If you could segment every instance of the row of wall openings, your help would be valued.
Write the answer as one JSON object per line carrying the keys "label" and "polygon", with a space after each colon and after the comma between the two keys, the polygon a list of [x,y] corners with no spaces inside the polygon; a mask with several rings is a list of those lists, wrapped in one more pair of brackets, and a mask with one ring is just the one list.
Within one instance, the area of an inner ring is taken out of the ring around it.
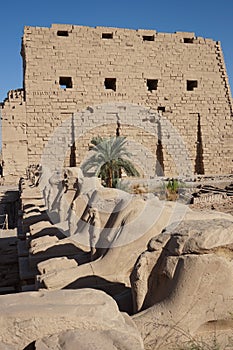
{"label": "row of wall openings", "polygon": [[[143,41],[153,41],[155,40],[155,36],[153,35],[144,35],[143,37],[142,35]],[[112,31],[111,33],[109,33],[105,32],[107,33],[102,33],[102,39],[113,39],[113,35]]]}
{"label": "row of wall openings", "polygon": [[[71,87],[73,87],[72,78],[73,77],[60,77],[59,80],[59,85],[61,89],[73,88]],[[146,82],[147,90],[151,92],[154,91],[156,91],[158,88],[158,79],[147,79]],[[116,91],[116,78],[105,78],[104,83],[104,85],[105,89],[109,89],[115,91]],[[187,91],[193,91],[196,87],[197,89],[198,84],[197,80],[187,80],[187,87],[186,85]]]}
{"label": "row of wall openings", "polygon": [[[111,32],[105,32],[107,33],[102,33],[102,39],[113,39],[113,33]],[[57,31],[57,36],[59,36],[68,37],[69,36],[69,32],[64,30],[61,30]],[[143,37],[143,41],[153,41],[155,40],[155,36],[153,35],[144,35]]]}
{"label": "row of wall openings", "polygon": [[[106,89],[110,89],[114,91],[116,91],[116,78],[105,78],[104,84],[105,88]],[[157,90],[158,84],[158,80],[156,79],[147,79],[147,87],[148,91],[153,92],[151,91]]]}
{"label": "row of wall openings", "polygon": [[[142,35],[143,41],[155,41],[155,35]],[[57,36],[67,37],[69,36],[69,32],[66,30],[58,30],[57,32]],[[111,32],[104,32],[106,33],[102,33],[102,39],[113,39],[113,33]],[[190,44],[194,42],[194,38],[183,38],[183,42],[185,43],[189,43]]]}

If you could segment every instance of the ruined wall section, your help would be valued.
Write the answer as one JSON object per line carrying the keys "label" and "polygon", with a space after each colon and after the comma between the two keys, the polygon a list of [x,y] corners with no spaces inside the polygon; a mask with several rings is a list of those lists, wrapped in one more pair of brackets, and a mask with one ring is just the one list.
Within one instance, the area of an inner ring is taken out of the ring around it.
{"label": "ruined wall section", "polygon": [[18,178],[25,173],[25,170],[28,164],[28,159],[27,155],[28,149],[27,133],[26,110],[25,102],[24,97],[24,92],[21,88],[17,90],[13,90],[8,92],[7,98],[1,106],[2,124],[2,149],[4,164],[4,176],[8,175],[14,176]]}
{"label": "ruined wall section", "polygon": [[[223,140],[223,148],[222,152],[224,159],[224,163],[227,169],[224,169],[224,164],[221,170],[221,173],[225,173],[229,169],[229,173],[233,173],[233,132],[232,134],[233,126],[233,101],[232,97],[227,73],[223,54],[220,42],[216,41],[216,57],[218,62],[219,70],[224,88],[225,92],[225,96],[230,112],[228,115],[225,115],[225,120],[221,123],[224,131],[220,135],[220,139]],[[221,149],[218,153],[221,154]],[[215,109],[217,112],[218,110],[216,107]]]}
{"label": "ruined wall section", "polygon": [[221,75],[222,81],[223,79],[223,84],[225,88],[226,96],[229,106],[231,112],[231,116],[233,116],[233,101],[232,99],[230,87],[226,70],[226,68],[223,53],[221,48],[221,44],[218,40],[216,43],[216,56],[218,61],[219,69]]}
{"label": "ruined wall section", "polygon": [[[73,113],[85,110],[88,106],[92,106],[115,102],[130,103],[152,108],[160,113],[171,122],[186,144],[193,172],[200,172],[204,169],[205,174],[232,173],[232,105],[225,67],[220,45],[213,40],[195,37],[194,33],[179,32],[174,34],[161,33],[151,30],[136,30],[100,27],[95,28],[79,26],[54,24],[51,28],[25,27],[22,45],[24,61],[24,83],[26,95],[28,158],[29,163],[39,163],[45,145],[54,129]],[[168,155],[164,161],[165,175],[171,175],[176,171]],[[142,127],[142,118],[138,117],[134,119],[134,128]],[[88,142],[75,145],[86,152],[88,146]],[[174,152],[179,152],[179,147],[174,144]],[[124,128],[124,136],[127,136],[127,128]],[[164,130],[161,130],[162,144]],[[95,120],[97,125],[102,120]]]}

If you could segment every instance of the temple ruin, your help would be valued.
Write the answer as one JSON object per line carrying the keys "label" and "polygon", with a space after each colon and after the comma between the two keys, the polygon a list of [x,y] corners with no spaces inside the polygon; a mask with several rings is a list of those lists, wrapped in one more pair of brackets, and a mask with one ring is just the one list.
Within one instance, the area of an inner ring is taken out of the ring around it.
{"label": "temple ruin", "polygon": [[[193,174],[231,174],[233,170],[232,125],[232,99],[220,42],[196,36],[190,32],[159,33],[154,30],[135,30],[129,29],[53,24],[50,28],[25,26],[24,30],[21,53],[23,61],[23,89],[10,91],[1,106],[2,122],[2,148],[5,175],[23,176],[28,165],[40,163],[47,144],[56,133],[56,128],[62,125],[67,119],[71,120],[71,134],[73,118],[78,133],[72,133],[72,143],[66,139],[67,130],[57,136],[57,142],[63,143],[65,166],[80,165],[87,151],[91,138],[98,135],[109,136],[118,133],[143,146],[146,152],[136,152],[143,161],[155,164],[149,171],[140,169],[142,177],[157,175],[174,176],[178,174],[176,155],[181,153],[179,142],[174,142],[173,133],[178,134],[182,140],[187,153],[184,157],[190,163],[189,172]],[[172,132],[167,125],[165,129],[161,120],[171,124]],[[119,132],[119,119],[121,123]],[[157,160],[159,168],[155,165]]]}
{"label": "temple ruin", "polygon": [[[199,38],[192,33],[163,34],[154,31],[65,25],[52,25],[51,28],[25,27],[21,50],[24,76],[23,89],[12,90],[0,107],[3,140],[0,181],[0,349],[84,349],[107,350],[233,349],[233,319],[233,235],[232,100],[220,44],[210,39]],[[108,172],[108,178],[121,177],[118,188],[110,188],[113,183],[97,176],[93,169],[93,163],[100,169],[99,158],[88,158],[98,137],[111,136],[110,141],[126,146],[117,159],[109,156],[109,149],[117,154],[117,147],[107,141],[105,165],[129,157],[140,177],[125,179],[122,169],[112,167],[112,176]]]}

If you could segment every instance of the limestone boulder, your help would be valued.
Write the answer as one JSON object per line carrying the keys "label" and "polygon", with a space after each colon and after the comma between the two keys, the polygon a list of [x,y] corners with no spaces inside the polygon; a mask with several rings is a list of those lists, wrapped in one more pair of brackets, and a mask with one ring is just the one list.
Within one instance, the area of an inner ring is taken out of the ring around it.
{"label": "limestone boulder", "polygon": [[[47,349],[58,348],[50,346],[60,340],[65,343],[63,349],[75,349],[79,348],[75,345],[76,339],[81,348],[79,349],[101,349],[105,349],[109,344],[109,349],[130,349],[130,344],[133,344],[133,349],[142,350],[143,346],[142,340],[136,327],[128,315],[120,313],[114,300],[103,292],[89,289],[83,289],[81,290],[65,290],[49,292],[48,291],[32,292],[0,296],[0,348],[4,349],[21,350],[30,344],[36,341],[36,349]],[[97,347],[95,347],[95,334],[96,336]]]}

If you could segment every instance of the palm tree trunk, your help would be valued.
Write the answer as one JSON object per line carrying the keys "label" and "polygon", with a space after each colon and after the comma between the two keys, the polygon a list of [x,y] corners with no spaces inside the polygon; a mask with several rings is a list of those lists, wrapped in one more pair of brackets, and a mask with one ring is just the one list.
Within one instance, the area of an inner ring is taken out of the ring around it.
{"label": "palm tree trunk", "polygon": [[108,174],[109,172],[108,181],[108,185],[107,186],[111,188],[113,187],[113,171],[110,165],[109,169]]}

